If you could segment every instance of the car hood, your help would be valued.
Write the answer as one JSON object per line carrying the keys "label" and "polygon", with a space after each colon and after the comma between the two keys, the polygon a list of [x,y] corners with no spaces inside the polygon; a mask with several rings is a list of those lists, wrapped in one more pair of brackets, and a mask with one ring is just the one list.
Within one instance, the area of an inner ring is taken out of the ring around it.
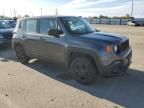
{"label": "car hood", "polygon": [[6,29],[0,29],[0,34],[11,33],[12,33],[14,29],[12,28],[8,28]]}
{"label": "car hood", "polygon": [[128,39],[128,38],[119,34],[112,33],[100,32],[94,32],[96,33],[92,33],[79,36],[82,38],[91,39],[93,39],[94,40],[107,42],[112,43],[117,43],[125,40]]}
{"label": "car hood", "polygon": [[3,35],[3,38],[6,39],[12,39],[13,29],[11,28],[7,29],[0,29],[0,35]]}

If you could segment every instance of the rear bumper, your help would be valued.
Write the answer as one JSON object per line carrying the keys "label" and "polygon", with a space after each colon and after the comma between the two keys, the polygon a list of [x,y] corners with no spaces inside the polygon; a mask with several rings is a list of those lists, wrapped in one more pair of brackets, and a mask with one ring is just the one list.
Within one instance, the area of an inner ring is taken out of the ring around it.
{"label": "rear bumper", "polygon": [[132,51],[130,48],[129,51],[127,53],[122,56],[118,58],[111,58],[111,60],[113,60],[110,64],[105,66],[104,64],[101,64],[101,68],[99,73],[103,76],[112,76],[123,75],[127,70],[132,62],[131,58],[132,60]]}

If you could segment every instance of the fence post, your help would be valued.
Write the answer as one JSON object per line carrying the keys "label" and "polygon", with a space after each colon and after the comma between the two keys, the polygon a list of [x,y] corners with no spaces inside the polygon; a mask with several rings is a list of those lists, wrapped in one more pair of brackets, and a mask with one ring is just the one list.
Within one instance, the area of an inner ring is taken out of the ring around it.
{"label": "fence post", "polygon": [[93,20],[92,19],[94,18],[91,18],[91,24],[93,24]]}
{"label": "fence post", "polygon": [[100,19],[100,25],[101,23],[101,17]]}
{"label": "fence post", "polygon": [[109,18],[109,24],[111,24],[111,18]]}
{"label": "fence post", "polygon": [[120,19],[120,26],[121,24],[121,17]]}

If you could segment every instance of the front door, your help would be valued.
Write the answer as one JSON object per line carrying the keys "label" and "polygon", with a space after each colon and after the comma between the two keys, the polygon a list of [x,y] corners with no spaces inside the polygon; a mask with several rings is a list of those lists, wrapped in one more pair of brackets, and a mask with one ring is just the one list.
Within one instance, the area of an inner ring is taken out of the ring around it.
{"label": "front door", "polygon": [[59,37],[49,36],[48,34],[48,30],[51,29],[61,29],[61,28],[58,24],[56,19],[54,18],[43,18],[45,19],[40,19],[39,22],[39,33],[41,36],[41,48],[44,50],[40,52],[40,56],[45,59],[46,59],[57,62],[64,62],[65,56],[65,45],[66,43],[64,35],[62,35]]}

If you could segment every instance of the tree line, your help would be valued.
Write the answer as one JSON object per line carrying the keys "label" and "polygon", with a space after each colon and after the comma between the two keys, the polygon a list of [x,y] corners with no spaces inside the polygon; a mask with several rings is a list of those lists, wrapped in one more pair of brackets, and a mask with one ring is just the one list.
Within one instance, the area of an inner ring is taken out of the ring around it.
{"label": "tree line", "polygon": [[124,15],[126,16],[115,16],[111,17],[103,15],[102,15],[91,17],[88,18],[94,18],[107,19],[134,19],[134,17],[132,17],[128,14]]}
{"label": "tree line", "polygon": [[[93,16],[89,16],[89,18],[95,18],[108,19],[134,19],[134,17],[132,17],[128,14],[124,15],[126,16],[115,16],[111,17],[103,15],[95,16],[91,17]],[[23,16],[10,17],[6,16],[0,16],[0,19],[4,19],[8,20],[12,19],[17,20],[18,18],[27,17],[31,17],[29,15],[25,15]]]}

